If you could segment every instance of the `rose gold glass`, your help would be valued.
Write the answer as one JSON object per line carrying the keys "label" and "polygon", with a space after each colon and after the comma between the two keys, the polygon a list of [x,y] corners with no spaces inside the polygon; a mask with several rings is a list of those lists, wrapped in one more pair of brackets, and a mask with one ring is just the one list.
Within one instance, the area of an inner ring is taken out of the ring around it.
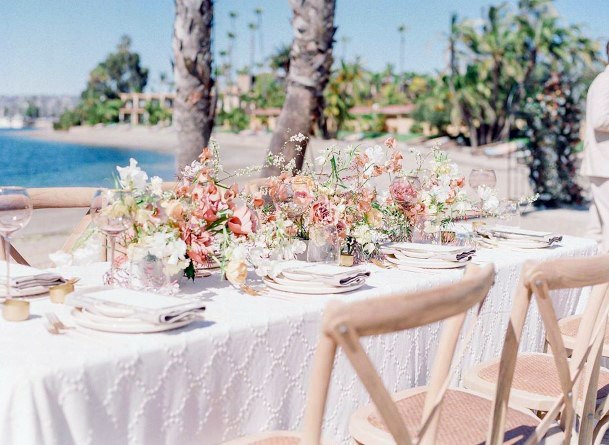
{"label": "rose gold glass", "polygon": [[111,248],[111,260],[109,273],[107,282],[111,285],[115,285],[115,267],[114,263],[115,255],[116,240],[119,235],[128,229],[131,219],[126,202],[131,193],[122,190],[110,189],[100,189],[95,192],[90,208],[93,222],[106,236],[109,239]]}
{"label": "rose gold glass", "polygon": [[31,200],[26,189],[22,187],[0,187],[0,233],[4,241],[4,248],[6,264],[6,293],[5,298],[11,299],[11,284],[10,273],[11,251],[10,237],[12,233],[26,226],[29,222],[31,218],[33,210]]}

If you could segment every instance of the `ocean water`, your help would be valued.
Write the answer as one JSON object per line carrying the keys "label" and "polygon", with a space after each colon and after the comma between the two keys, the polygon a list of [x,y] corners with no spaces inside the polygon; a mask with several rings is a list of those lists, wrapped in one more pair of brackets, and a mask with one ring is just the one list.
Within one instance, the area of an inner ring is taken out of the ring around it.
{"label": "ocean water", "polygon": [[130,158],[135,158],[150,177],[156,175],[166,180],[174,179],[174,156],[142,150],[122,149],[110,147],[96,147],[58,142],[51,142],[26,137],[13,130],[0,130],[0,185],[15,185],[27,187],[88,186],[111,187],[117,174],[116,167],[128,165]]}

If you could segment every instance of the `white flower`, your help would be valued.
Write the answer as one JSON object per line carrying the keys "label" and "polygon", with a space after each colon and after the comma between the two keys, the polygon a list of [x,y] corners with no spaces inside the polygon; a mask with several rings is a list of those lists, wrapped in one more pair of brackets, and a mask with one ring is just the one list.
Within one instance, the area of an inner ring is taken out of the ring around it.
{"label": "white flower", "polygon": [[482,207],[484,211],[489,212],[494,212],[498,209],[499,205],[499,201],[496,190],[490,187],[484,186],[480,186],[477,190],[478,196],[482,202]]}
{"label": "white flower", "polygon": [[60,267],[71,266],[73,262],[73,256],[70,254],[62,250],[59,250],[55,252],[48,255],[50,259],[56,267]]}
{"label": "white flower", "polygon": [[366,148],[365,153],[368,158],[368,162],[365,166],[366,170],[376,165],[382,165],[385,159],[385,150],[380,145],[376,145],[371,147]]}
{"label": "white flower", "polygon": [[155,176],[151,178],[150,183],[150,189],[153,194],[159,196],[161,196],[163,192],[162,188],[163,180],[159,176]]}
{"label": "white flower", "polygon": [[129,167],[116,167],[120,177],[120,183],[123,188],[129,189],[133,189],[139,191],[143,191],[146,187],[146,183],[148,179],[148,175],[138,166],[138,162],[131,157]]}

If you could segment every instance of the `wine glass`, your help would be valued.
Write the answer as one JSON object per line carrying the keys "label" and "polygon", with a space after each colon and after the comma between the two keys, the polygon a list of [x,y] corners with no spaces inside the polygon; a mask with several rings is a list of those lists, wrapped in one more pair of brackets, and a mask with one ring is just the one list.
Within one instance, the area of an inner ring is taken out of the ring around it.
{"label": "wine glass", "polygon": [[[469,184],[472,189],[478,194],[481,187],[486,187],[493,188],[496,186],[497,180],[495,171],[492,169],[472,169],[469,178]],[[480,198],[480,213],[483,209],[483,200],[484,199]]]}
{"label": "wine glass", "polygon": [[115,267],[114,263],[115,255],[116,240],[119,235],[128,229],[131,221],[128,200],[130,193],[126,191],[118,189],[100,189],[95,192],[90,208],[93,222],[106,236],[109,239],[111,248],[111,260],[108,281],[110,285],[116,284],[115,279]]}
{"label": "wine glass", "polygon": [[10,235],[28,224],[31,218],[33,210],[31,200],[26,189],[22,187],[0,187],[0,233],[4,239],[4,243],[6,266],[6,298],[11,299],[11,290],[10,267],[11,250]]}

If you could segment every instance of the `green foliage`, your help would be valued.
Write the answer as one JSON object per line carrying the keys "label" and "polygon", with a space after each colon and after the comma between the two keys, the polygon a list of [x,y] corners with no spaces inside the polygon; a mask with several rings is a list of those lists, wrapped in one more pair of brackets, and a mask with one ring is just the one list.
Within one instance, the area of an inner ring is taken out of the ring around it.
{"label": "green foliage", "polygon": [[281,70],[284,76],[288,74],[290,63],[290,52],[291,50],[289,45],[285,44],[276,49],[274,53],[270,58],[269,63],[270,67],[274,70]]}
{"label": "green foliage", "polygon": [[39,117],[39,109],[37,106],[30,102],[25,112],[25,116],[26,118],[35,119]]}
{"label": "green foliage", "polygon": [[569,80],[557,75],[551,78],[544,86],[542,91],[533,98],[529,98],[525,107],[525,111],[528,116],[528,124],[526,134],[529,138],[530,164],[530,176],[534,185],[534,191],[540,195],[536,205],[551,207],[562,203],[579,205],[583,203],[582,188],[577,180],[577,149],[581,142],[579,137],[582,114],[571,89]]}
{"label": "green foliage", "polygon": [[285,92],[284,84],[271,73],[262,73],[257,75],[251,91],[247,94],[242,96],[242,100],[249,103],[253,103],[258,108],[264,109],[267,108],[278,108],[282,107],[284,102],[286,93]]}
{"label": "green foliage", "polygon": [[110,54],[91,71],[86,89],[82,94],[83,99],[90,98],[98,98],[105,97],[110,99],[114,99],[118,98],[120,93],[129,92],[142,92],[146,85],[148,80],[148,69],[141,66],[139,54],[131,51],[131,39],[127,36],[123,36],[117,47],[116,52]]}
{"label": "green foliage", "polygon": [[[147,84],[148,76],[148,69],[141,66],[139,54],[131,51],[131,39],[127,36],[123,36],[117,47],[116,52],[111,53],[90,72],[89,78],[86,89],[82,92],[80,102],[75,109],[64,112],[54,124],[55,129],[67,130],[72,126],[81,125],[85,123],[89,125],[113,123],[118,122],[122,102],[119,98],[119,94],[125,92],[141,92]],[[152,119],[164,118],[165,114],[155,111],[157,115]]]}
{"label": "green foliage", "polygon": [[170,123],[172,119],[172,113],[170,109],[165,108],[157,101],[151,101],[146,104],[146,111],[148,114],[148,124],[152,125],[156,125],[160,123]]}
{"label": "green foliage", "polygon": [[562,23],[554,8],[552,0],[522,0],[515,9],[506,4],[489,7],[486,15],[477,21],[453,19],[449,40],[451,52],[451,71],[448,78],[451,103],[451,121],[456,126],[465,125],[471,145],[476,146],[506,139],[512,135],[516,118],[522,116],[527,99],[534,96],[554,72],[566,73],[574,83],[574,91],[581,91],[585,86],[582,82],[582,76],[596,59],[598,49],[594,42],[584,36],[578,27]]}
{"label": "green foliage", "polygon": [[245,129],[249,128],[250,119],[248,115],[240,108],[235,108],[228,112],[222,111],[218,115],[217,120],[220,125],[228,125],[231,131],[236,132],[236,133]]}

